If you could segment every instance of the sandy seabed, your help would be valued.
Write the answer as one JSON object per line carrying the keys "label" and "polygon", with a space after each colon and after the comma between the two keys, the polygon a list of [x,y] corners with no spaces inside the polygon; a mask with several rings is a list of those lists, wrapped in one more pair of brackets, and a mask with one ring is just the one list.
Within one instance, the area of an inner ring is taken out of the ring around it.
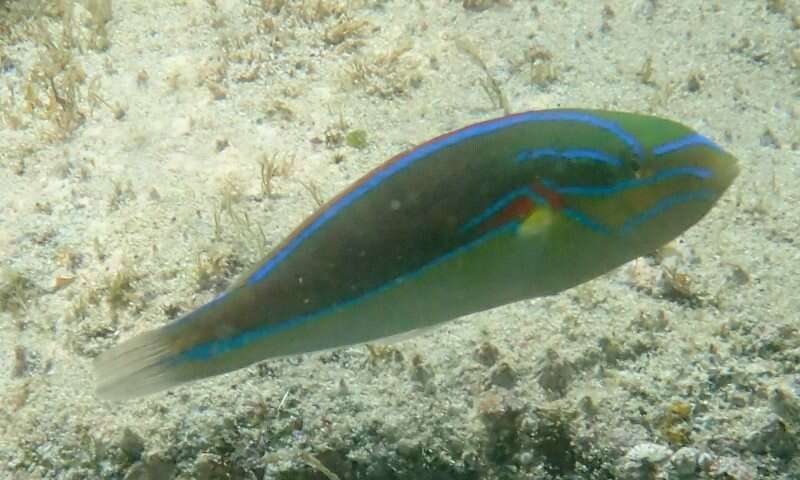
{"label": "sandy seabed", "polygon": [[[800,123],[800,4],[792,0],[443,1],[228,0],[0,1],[0,477],[12,479],[518,479],[799,478],[800,378],[800,284],[798,266]],[[92,357],[125,338],[155,328],[210,299],[273,247],[321,203],[388,157],[443,132],[503,114],[504,102],[513,111],[570,106],[635,111],[676,119],[713,138],[741,160],[740,178],[708,216],[666,249],[557,296],[522,302],[454,321],[419,337],[389,346],[361,346],[265,363],[136,401],[109,403],[96,398]]]}

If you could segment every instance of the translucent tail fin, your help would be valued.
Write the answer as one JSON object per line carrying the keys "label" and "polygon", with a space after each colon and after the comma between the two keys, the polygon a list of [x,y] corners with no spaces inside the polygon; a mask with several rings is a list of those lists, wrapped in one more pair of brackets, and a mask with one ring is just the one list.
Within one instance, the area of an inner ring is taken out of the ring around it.
{"label": "translucent tail fin", "polygon": [[[258,298],[243,289],[229,291],[172,323],[125,341],[98,356],[95,361],[98,384],[97,392],[100,397],[111,400],[123,400],[150,394],[187,382],[231,371],[268,357],[263,348],[246,341],[228,348],[206,348],[242,333],[242,328],[261,320],[263,312],[258,308]],[[202,350],[203,354],[197,354],[197,349]]]}
{"label": "translucent tail fin", "polygon": [[169,361],[179,353],[175,348],[174,335],[170,334],[170,325],[137,336],[114,347],[98,356],[94,362],[98,380],[97,392],[100,397],[110,400],[122,400],[154,393],[187,381],[187,372],[182,372],[181,364]]}

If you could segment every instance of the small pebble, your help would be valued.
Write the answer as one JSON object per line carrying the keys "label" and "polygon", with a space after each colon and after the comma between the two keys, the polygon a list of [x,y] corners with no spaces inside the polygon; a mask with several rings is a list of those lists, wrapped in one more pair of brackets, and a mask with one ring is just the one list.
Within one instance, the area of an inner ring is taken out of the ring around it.
{"label": "small pebble", "polygon": [[135,461],[140,459],[145,448],[144,441],[142,437],[129,428],[125,428],[122,433],[122,437],[119,443],[119,447],[128,458],[129,459]]}
{"label": "small pebble", "polygon": [[538,384],[545,390],[562,398],[566,393],[575,373],[573,365],[569,362],[562,359],[558,353],[552,349],[548,349],[541,363],[537,377]]}
{"label": "small pebble", "polygon": [[653,474],[661,469],[662,467],[672,455],[672,451],[668,447],[657,444],[646,442],[633,446],[623,458],[619,470],[620,478],[634,480],[638,480],[646,478],[657,478]]}
{"label": "small pebble", "polygon": [[698,74],[691,74],[687,81],[687,90],[692,93],[696,92],[700,90],[702,85],[702,76]]}
{"label": "small pebble", "polygon": [[694,475],[698,467],[698,458],[700,454],[698,449],[691,447],[683,447],[676,451],[671,458],[671,464],[675,472],[680,476],[687,477],[691,475]]}
{"label": "small pebble", "polygon": [[697,460],[697,464],[699,468],[703,471],[708,472],[712,467],[716,461],[716,456],[709,452],[703,452],[698,455]]}
{"label": "small pebble", "polygon": [[792,381],[780,384],[772,390],[769,400],[773,412],[782,418],[786,422],[795,427],[800,426],[800,376]]}
{"label": "small pebble", "polygon": [[474,357],[477,361],[483,365],[488,367],[493,366],[497,362],[499,355],[499,351],[496,346],[488,342],[484,342],[474,351]]}
{"label": "small pebble", "polygon": [[489,376],[489,384],[508,389],[513,388],[517,380],[517,374],[509,364],[505,362],[502,362],[491,369]]}

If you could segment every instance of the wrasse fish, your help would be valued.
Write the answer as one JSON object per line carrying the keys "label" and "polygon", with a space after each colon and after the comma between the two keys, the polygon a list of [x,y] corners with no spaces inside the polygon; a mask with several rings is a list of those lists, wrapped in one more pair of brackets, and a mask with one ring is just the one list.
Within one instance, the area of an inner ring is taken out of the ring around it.
{"label": "wrasse fish", "polygon": [[737,160],[707,138],[678,123],[655,117],[611,111],[561,109],[521,113],[474,124],[441,136],[388,160],[334,198],[299,226],[269,256],[217,298],[169,324],[121,343],[96,358],[100,396],[110,399],[126,399],[156,392],[186,382],[235,370],[265,359],[329,349],[401,334],[515,301],[557,293],[599,276],[670,241],[702,218],[730,185],[738,173]]}

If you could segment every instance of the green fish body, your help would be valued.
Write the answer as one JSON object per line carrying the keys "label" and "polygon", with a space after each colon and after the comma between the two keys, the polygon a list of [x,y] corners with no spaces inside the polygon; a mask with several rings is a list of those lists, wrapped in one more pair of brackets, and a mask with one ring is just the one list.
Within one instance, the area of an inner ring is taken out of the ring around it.
{"label": "green fish body", "polygon": [[349,187],[305,221],[266,258],[224,294],[173,323],[121,343],[96,359],[101,397],[123,399],[152,393],[181,383],[231,371],[264,359],[329,349],[394,336],[515,301],[557,293],[601,275],[672,240],[705,216],[738,174],[737,161],[715,143],[679,123],[655,117],[621,112],[567,109],[526,112],[471,125],[436,138],[392,158]]}

